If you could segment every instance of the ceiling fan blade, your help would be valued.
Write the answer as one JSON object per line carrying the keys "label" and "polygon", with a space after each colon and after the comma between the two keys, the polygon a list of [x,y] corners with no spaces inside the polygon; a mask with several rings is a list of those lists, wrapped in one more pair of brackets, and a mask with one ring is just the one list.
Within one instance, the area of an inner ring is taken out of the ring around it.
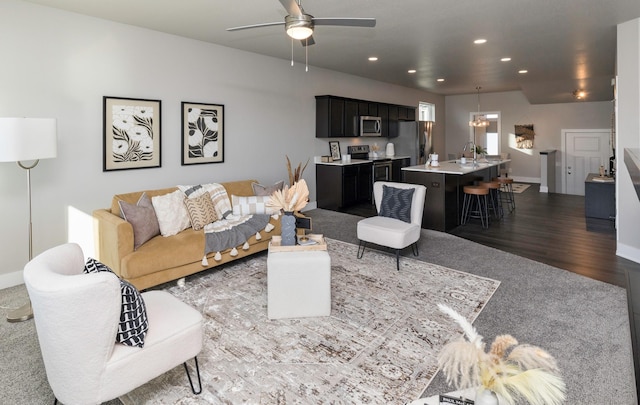
{"label": "ceiling fan blade", "polygon": [[376,23],[376,18],[315,18],[314,16],[313,21],[314,25],[323,25],[344,26],[367,27],[375,27]]}
{"label": "ceiling fan blade", "polygon": [[315,40],[314,40],[313,36],[311,36],[306,39],[301,40],[302,46],[310,46],[315,44]]}
{"label": "ceiling fan blade", "polygon": [[283,22],[278,22],[262,23],[243,26],[233,27],[231,28],[227,28],[226,31],[235,31],[247,29],[257,28],[271,26],[279,25],[283,25],[286,23],[282,21]]}
{"label": "ceiling fan blade", "polygon": [[298,16],[303,14],[304,12],[301,7],[296,0],[279,0],[290,16],[291,15]]}

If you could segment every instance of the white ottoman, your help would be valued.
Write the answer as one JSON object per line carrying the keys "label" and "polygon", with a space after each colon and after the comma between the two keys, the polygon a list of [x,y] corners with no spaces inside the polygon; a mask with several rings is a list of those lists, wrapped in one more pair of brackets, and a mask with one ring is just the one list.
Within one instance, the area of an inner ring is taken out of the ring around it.
{"label": "white ottoman", "polygon": [[329,316],[331,311],[331,264],[329,255],[327,251],[305,251],[275,252],[269,251],[267,260],[268,314],[268,319],[292,318],[322,316]]}

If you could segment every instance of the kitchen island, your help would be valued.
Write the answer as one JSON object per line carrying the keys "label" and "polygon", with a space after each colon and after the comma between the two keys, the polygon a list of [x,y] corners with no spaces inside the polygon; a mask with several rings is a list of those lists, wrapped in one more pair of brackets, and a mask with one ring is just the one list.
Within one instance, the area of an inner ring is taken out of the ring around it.
{"label": "kitchen island", "polygon": [[467,185],[472,185],[479,181],[487,181],[498,176],[500,165],[511,160],[479,161],[475,163],[469,161],[462,165],[459,160],[440,162],[439,166],[435,167],[428,165],[419,165],[402,168],[403,176],[403,182],[423,185],[427,187],[423,217],[422,228],[443,231],[450,231],[459,225],[464,196],[463,187]]}

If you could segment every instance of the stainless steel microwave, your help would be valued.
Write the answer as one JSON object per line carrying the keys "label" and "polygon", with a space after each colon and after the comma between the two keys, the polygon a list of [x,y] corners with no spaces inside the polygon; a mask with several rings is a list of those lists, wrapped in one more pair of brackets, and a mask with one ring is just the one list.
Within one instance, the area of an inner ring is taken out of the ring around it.
{"label": "stainless steel microwave", "polygon": [[360,116],[360,136],[367,136],[371,137],[376,136],[382,136],[381,129],[381,117],[365,116]]}

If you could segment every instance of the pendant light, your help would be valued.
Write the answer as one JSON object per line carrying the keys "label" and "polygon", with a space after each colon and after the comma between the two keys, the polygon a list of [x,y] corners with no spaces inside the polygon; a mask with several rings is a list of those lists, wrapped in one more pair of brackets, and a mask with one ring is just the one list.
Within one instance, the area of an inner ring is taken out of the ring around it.
{"label": "pendant light", "polygon": [[489,122],[486,118],[485,116],[480,114],[480,92],[481,86],[476,86],[478,101],[478,110],[474,120],[469,121],[469,126],[472,127],[485,127],[489,126]]}

